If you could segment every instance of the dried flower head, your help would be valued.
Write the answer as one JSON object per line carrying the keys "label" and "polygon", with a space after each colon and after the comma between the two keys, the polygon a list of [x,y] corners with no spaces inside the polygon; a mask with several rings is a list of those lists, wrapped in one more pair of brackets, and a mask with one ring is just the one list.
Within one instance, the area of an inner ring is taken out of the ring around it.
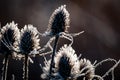
{"label": "dried flower head", "polygon": [[76,80],[84,79],[85,77],[85,80],[92,80],[94,77],[95,73],[95,69],[93,65],[92,65],[90,61],[84,58],[85,59],[80,59],[80,63],[79,61],[80,65],[80,73],[78,74],[85,74],[82,76],[78,77],[78,79]]}
{"label": "dried flower head", "polygon": [[[62,80],[73,79],[75,75],[79,73],[79,61],[76,54],[75,53],[75,52],[71,46],[64,45],[59,51],[56,55],[54,61],[55,59],[55,65],[53,71],[52,76],[53,77],[50,79],[54,80],[52,79],[58,80]],[[49,70],[50,62],[47,62],[47,63],[46,67],[43,68],[44,74],[41,75],[45,78],[51,77],[48,73],[49,73]]]}
{"label": "dried flower head", "polygon": [[69,21],[70,23],[69,15],[68,11],[66,9],[66,5],[62,5],[62,6],[55,10],[51,16],[49,22],[47,31],[45,33],[48,35],[53,36],[59,34],[61,32],[67,32],[67,28],[69,27]]}
{"label": "dried flower head", "polygon": [[34,50],[38,50],[40,48],[39,43],[40,39],[38,39],[39,35],[38,37],[38,32],[36,28],[31,25],[27,25],[29,26],[25,25],[23,29],[21,29],[21,34],[19,48],[20,46],[20,50],[22,54],[28,54],[32,51]]}
{"label": "dried flower head", "polygon": [[11,52],[14,47],[14,49],[18,48],[18,41],[20,37],[20,33],[18,27],[16,26],[18,25],[13,22],[9,23],[11,24],[7,24],[4,26],[3,27],[1,30],[0,35],[0,53],[6,54],[10,54],[13,52]]}
{"label": "dried flower head", "polygon": [[79,62],[76,54],[75,53],[74,49],[70,46],[64,45],[59,51],[56,56],[55,59],[55,67],[57,70],[57,71],[65,80],[72,77],[78,73],[79,71]]}

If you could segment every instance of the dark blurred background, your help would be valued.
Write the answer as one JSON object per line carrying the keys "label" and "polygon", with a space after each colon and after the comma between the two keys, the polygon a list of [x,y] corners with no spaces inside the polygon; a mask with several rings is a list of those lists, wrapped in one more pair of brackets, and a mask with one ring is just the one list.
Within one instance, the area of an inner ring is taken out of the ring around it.
{"label": "dark blurred background", "polygon": [[[92,61],[92,63],[96,60],[100,61],[107,58],[113,58],[117,60],[120,59],[120,28],[119,30],[120,24],[120,0],[0,0],[0,18],[1,26],[3,26],[7,24],[5,23],[10,23],[11,21],[15,21],[15,23],[18,23],[19,28],[25,27],[23,26],[27,24],[32,24],[37,27],[40,32],[43,33],[46,29],[48,24],[49,18],[54,10],[65,3],[67,5],[67,9],[69,12],[71,21],[69,31],[71,33],[82,31],[86,31],[81,35],[77,37],[74,38],[73,48],[75,49],[77,54],[82,54],[82,58],[86,58]],[[9,65],[8,68],[8,80],[12,80],[11,79],[12,74],[14,74],[16,79],[14,80],[22,80],[22,61],[10,59]],[[34,62],[34,64],[30,63],[29,70],[29,80],[41,80],[40,77],[40,73],[41,75],[42,71],[39,65],[39,64],[44,62],[42,57],[35,57],[37,58],[33,58]],[[97,68],[96,74],[104,75],[103,74],[114,64],[108,63],[107,65],[107,63],[105,64],[99,68]],[[115,80],[120,80],[120,64],[115,70]],[[63,44],[70,42],[64,39],[60,39],[58,46],[58,50]],[[42,47],[45,43],[46,43],[48,39],[42,37],[40,43]],[[3,65],[2,64],[3,56],[1,56],[0,62],[0,75],[2,72],[1,70]],[[112,76],[108,76],[105,80],[111,80],[110,77]]]}

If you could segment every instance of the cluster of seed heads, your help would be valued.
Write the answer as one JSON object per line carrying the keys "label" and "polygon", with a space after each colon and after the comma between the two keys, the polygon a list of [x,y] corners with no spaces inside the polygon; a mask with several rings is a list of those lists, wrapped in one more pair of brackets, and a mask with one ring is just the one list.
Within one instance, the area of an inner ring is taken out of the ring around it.
{"label": "cluster of seed heads", "polygon": [[[51,59],[47,60],[46,57],[44,62],[45,66],[43,68],[41,64],[42,71],[43,69],[43,74],[41,74],[41,78],[45,79],[46,80],[104,80],[104,76],[105,77],[117,67],[120,62],[120,60],[117,62],[116,60],[109,58],[102,61],[98,63],[96,63],[96,60],[92,65],[91,61],[85,58],[80,58],[80,55],[78,58],[76,54],[75,55],[75,50],[70,46],[68,46],[65,44],[56,54],[54,60],[55,58],[55,64],[52,70],[52,75],[49,74],[50,68],[50,66],[51,62],[50,64]],[[108,62],[106,61],[111,61],[115,62],[115,65],[102,76],[98,75],[95,74],[96,66],[97,68],[99,64],[100,65],[105,62]],[[112,73],[112,79],[110,80],[114,80],[114,73]]]}
{"label": "cluster of seed heads", "polygon": [[[5,56],[4,67],[3,71],[3,75],[2,80],[6,80],[7,74],[7,69],[9,57],[7,56],[11,56],[16,59],[24,59],[24,63],[23,70],[24,71],[23,76],[24,80],[28,80],[28,73],[29,59],[32,63],[32,59],[29,57],[35,57],[36,55],[43,56],[45,60],[44,62],[45,66],[43,67],[40,65],[43,71],[42,75],[41,73],[41,78],[47,80],[92,80],[94,79],[99,80],[103,80],[111,71],[112,73],[112,80],[114,80],[114,70],[118,65],[120,62],[113,59],[106,59],[98,63],[95,61],[92,65],[91,61],[85,58],[80,58],[81,56],[79,58],[72,47],[73,41],[73,37],[81,34],[84,31],[77,33],[69,33],[68,31],[68,27],[70,27],[70,17],[69,19],[70,14],[69,13],[66,9],[66,5],[63,5],[54,11],[50,18],[47,30],[43,33],[40,33],[37,29],[37,28],[32,25],[26,25],[21,29],[22,30],[18,29],[18,25],[14,23],[14,21],[4,26],[0,29],[0,53]],[[115,65],[106,72],[103,76],[95,74],[96,67],[107,61],[111,61],[115,62]],[[56,51],[56,48],[59,38],[64,38],[72,42],[68,45],[66,44],[62,47],[61,47],[59,51]],[[41,36],[45,37],[50,36],[50,38],[48,42],[42,47],[40,47],[40,41],[39,36]],[[51,59],[47,60],[45,56],[45,55],[49,54],[53,57]],[[51,51],[45,52],[46,48],[50,48]],[[54,46],[52,48],[51,43],[55,40]]]}

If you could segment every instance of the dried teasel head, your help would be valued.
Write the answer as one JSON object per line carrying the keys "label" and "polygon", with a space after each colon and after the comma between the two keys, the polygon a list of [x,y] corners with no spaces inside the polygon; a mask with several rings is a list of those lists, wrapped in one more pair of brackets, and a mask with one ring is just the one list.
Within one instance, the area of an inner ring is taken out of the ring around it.
{"label": "dried teasel head", "polygon": [[79,66],[77,65],[79,65],[79,61],[76,54],[75,55],[75,50],[70,46],[64,45],[59,51],[55,57],[55,67],[58,73],[59,75],[60,73],[60,77],[61,75],[64,80],[71,79],[77,74],[78,74],[79,70]]}
{"label": "dried teasel head", "polygon": [[49,73],[50,60],[46,65],[48,66],[44,67],[43,73],[44,72],[42,75],[43,78],[44,76],[44,79],[48,79],[46,78],[51,77],[51,80],[63,80],[74,79],[74,76],[79,73],[79,61],[76,54],[75,53],[74,49],[72,47],[65,45],[59,50],[59,51],[56,55],[54,61],[55,59],[55,63],[54,68],[52,74],[52,76],[49,76],[48,72]]}
{"label": "dried teasel head", "polygon": [[20,46],[20,52],[23,54],[28,54],[32,51],[34,50],[38,50],[40,48],[39,43],[40,39],[38,39],[39,35],[38,37],[38,32],[36,28],[34,27],[32,26],[34,25],[25,25],[23,29],[21,29],[21,34],[19,48]]}
{"label": "dried teasel head", "polygon": [[[83,79],[88,80],[92,80],[94,77],[95,73],[95,69],[93,65],[92,65],[90,61],[84,58],[85,59],[80,59],[79,63],[80,65],[80,71],[79,75],[80,75],[78,78],[77,80]],[[82,77],[81,75],[82,73],[83,75]]]}
{"label": "dried teasel head", "polygon": [[12,22],[8,24],[8,23],[4,26],[2,28],[0,34],[0,53],[5,54],[9,54],[14,53],[13,50],[13,49],[17,49],[18,47],[18,41],[20,37],[20,32],[18,28],[17,24],[14,23],[14,21]]}
{"label": "dried teasel head", "polygon": [[62,5],[62,6],[55,10],[51,16],[49,22],[47,31],[44,33],[47,35],[53,36],[58,34],[62,32],[67,32],[67,30],[69,26],[70,21],[69,16],[69,14],[67,10],[66,9],[66,5]]}

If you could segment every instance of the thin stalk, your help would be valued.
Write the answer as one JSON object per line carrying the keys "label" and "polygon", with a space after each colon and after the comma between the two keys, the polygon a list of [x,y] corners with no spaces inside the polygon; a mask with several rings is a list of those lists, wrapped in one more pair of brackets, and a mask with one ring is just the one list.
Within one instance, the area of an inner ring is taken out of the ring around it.
{"label": "thin stalk", "polygon": [[4,63],[3,72],[2,80],[6,80],[7,79],[7,75],[8,63],[9,61],[8,54],[6,54],[3,62]]}
{"label": "thin stalk", "polygon": [[28,69],[29,63],[28,58],[28,54],[25,54],[25,58],[24,65],[23,70],[24,68],[24,75],[23,73],[24,79],[24,80],[28,80]]}
{"label": "thin stalk", "polygon": [[50,67],[50,71],[49,73],[50,77],[52,73],[52,69],[54,66],[54,62],[55,64],[54,59],[56,51],[57,43],[58,43],[59,35],[57,35],[56,34],[55,39],[53,50],[51,62]]}

